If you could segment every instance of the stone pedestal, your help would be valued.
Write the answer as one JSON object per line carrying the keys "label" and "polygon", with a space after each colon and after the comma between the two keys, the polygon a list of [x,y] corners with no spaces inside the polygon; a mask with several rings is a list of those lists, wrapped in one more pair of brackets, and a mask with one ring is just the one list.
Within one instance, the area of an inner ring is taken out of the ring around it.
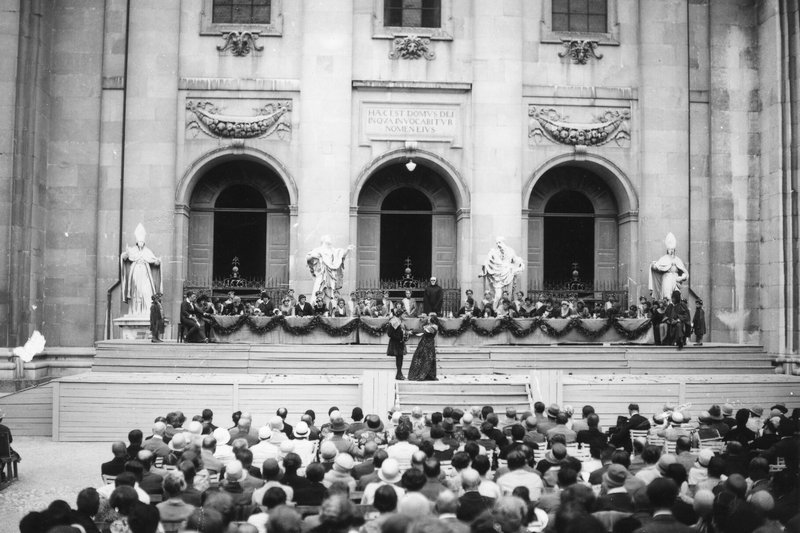
{"label": "stone pedestal", "polygon": [[[113,320],[114,324],[120,329],[120,338],[124,340],[147,340],[151,339],[150,328],[150,322],[149,317],[127,315]],[[165,324],[164,333],[161,338],[166,339],[172,338],[171,323],[165,319]]]}

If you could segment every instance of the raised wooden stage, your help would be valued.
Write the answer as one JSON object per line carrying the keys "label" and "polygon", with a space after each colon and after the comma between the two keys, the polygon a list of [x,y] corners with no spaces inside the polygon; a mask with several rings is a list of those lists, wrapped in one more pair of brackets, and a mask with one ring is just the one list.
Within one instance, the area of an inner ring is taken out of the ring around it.
{"label": "raised wooden stage", "polygon": [[149,429],[154,417],[179,408],[190,417],[207,407],[215,411],[218,423],[225,424],[234,410],[252,411],[255,425],[264,424],[280,405],[289,408],[289,422],[294,424],[305,409],[314,409],[322,418],[332,404],[348,413],[355,405],[384,416],[391,406],[398,403],[405,411],[418,404],[429,411],[446,405],[463,406],[492,404],[499,409],[512,405],[523,411],[539,400],[580,407],[588,403],[594,405],[604,425],[612,422],[632,400],[638,402],[645,413],[658,411],[665,403],[690,404],[694,415],[714,403],[731,402],[742,406],[760,405],[767,407],[781,400],[790,408],[800,407],[800,377],[774,374],[772,357],[759,346],[709,345],[678,350],[666,347],[623,345],[589,345],[438,347],[439,382],[395,382],[393,359],[385,356],[383,346],[344,345],[156,344],[139,341],[105,341],[97,344],[92,371],[58,378],[46,384],[0,398],[0,405],[8,412],[5,420],[15,434],[46,436],[71,441],[124,438],[131,428]]}

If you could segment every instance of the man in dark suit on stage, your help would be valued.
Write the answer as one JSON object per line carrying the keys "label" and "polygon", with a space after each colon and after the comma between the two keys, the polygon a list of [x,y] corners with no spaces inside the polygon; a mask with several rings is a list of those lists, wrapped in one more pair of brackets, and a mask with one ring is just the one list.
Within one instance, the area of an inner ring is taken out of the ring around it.
{"label": "man in dark suit on stage", "polygon": [[181,305],[180,316],[180,321],[184,330],[184,339],[186,343],[209,342],[204,331],[204,327],[197,316],[197,310],[195,306],[196,296],[193,291],[188,291],[184,300]]}
{"label": "man in dark suit on stage", "polygon": [[443,300],[443,290],[437,283],[437,279],[435,276],[431,276],[429,285],[425,289],[423,300],[423,312],[426,314],[435,313],[441,317]]}

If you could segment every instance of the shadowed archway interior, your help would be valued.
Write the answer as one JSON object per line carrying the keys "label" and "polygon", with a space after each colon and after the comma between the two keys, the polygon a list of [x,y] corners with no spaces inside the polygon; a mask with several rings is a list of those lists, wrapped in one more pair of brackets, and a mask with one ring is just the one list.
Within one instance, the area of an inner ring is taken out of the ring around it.
{"label": "shadowed archway interior", "polygon": [[404,160],[383,167],[370,176],[361,189],[358,199],[358,284],[370,283],[381,279],[398,280],[402,277],[406,258],[411,258],[413,278],[420,279],[435,275],[442,279],[455,279],[457,250],[456,205],[454,194],[443,177],[419,160],[413,172],[407,169]]}
{"label": "shadowed archway interior", "polygon": [[274,284],[288,283],[289,245],[289,193],[281,179],[270,167],[251,160],[228,160],[210,168],[199,181],[191,196],[189,222],[189,259],[187,281],[198,286],[209,286],[214,281],[230,277],[233,257],[238,257],[240,276],[261,284],[271,280]]}
{"label": "shadowed archway interior", "polygon": [[567,280],[571,277],[573,270],[577,270],[582,281],[591,283],[594,279],[594,210],[592,204],[585,195],[577,191],[568,190],[556,193],[548,202],[545,209],[544,226],[544,257],[543,278],[545,284],[561,282]]}

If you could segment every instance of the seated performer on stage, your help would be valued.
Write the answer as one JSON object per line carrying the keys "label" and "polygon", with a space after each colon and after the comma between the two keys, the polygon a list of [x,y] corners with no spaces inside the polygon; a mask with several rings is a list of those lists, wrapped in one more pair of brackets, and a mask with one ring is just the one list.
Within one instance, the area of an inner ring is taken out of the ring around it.
{"label": "seated performer on stage", "polygon": [[196,296],[193,291],[188,291],[184,300],[181,305],[180,316],[180,321],[184,331],[184,339],[186,343],[209,342],[205,334],[203,325],[201,321],[198,317],[199,309],[195,307]]}
{"label": "seated performer on stage", "polygon": [[416,317],[417,315],[417,306],[416,302],[412,297],[412,290],[405,290],[405,296],[402,301],[403,311],[404,309],[403,318]]}
{"label": "seated performer on stage", "polygon": [[312,306],[306,300],[306,296],[302,294],[298,296],[298,302],[295,306],[294,311],[294,315],[300,317],[310,317],[314,315],[314,310]]}

